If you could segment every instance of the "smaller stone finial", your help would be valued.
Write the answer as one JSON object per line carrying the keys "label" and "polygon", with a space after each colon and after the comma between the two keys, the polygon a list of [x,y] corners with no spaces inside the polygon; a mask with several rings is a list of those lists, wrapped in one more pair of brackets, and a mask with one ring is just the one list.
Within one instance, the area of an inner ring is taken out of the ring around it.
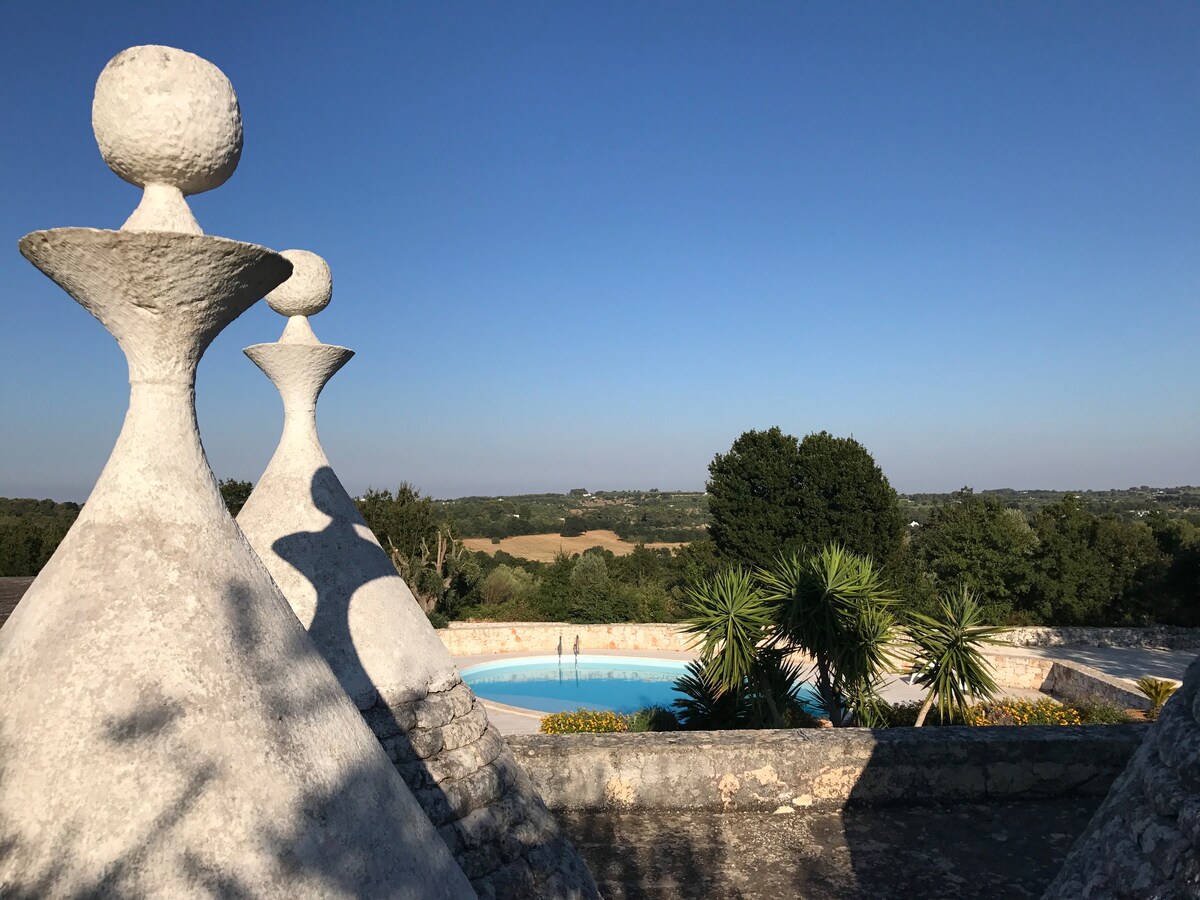
{"label": "smaller stone finial", "polygon": [[321,312],[329,304],[332,293],[332,276],[327,262],[317,254],[304,250],[285,250],[280,254],[293,265],[292,276],[265,297],[271,309],[288,318],[288,322],[279,343],[319,343],[306,318]]}
{"label": "smaller stone finial", "polygon": [[108,62],[97,81],[92,110],[93,130],[104,160],[120,178],[144,189],[142,200],[121,230],[203,233],[184,197],[220,186],[232,175],[240,159],[243,137],[242,120],[236,95],[227,77],[213,64],[184,50],[148,44],[124,50]]}

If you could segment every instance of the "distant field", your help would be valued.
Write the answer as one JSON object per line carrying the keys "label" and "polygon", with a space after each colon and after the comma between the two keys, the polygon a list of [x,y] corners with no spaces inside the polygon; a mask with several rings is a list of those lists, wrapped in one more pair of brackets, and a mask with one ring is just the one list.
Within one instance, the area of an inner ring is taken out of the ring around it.
{"label": "distant field", "polygon": [[[513,556],[536,561],[551,562],[560,550],[569,554],[576,554],[597,546],[610,551],[617,555],[626,555],[633,552],[636,544],[624,541],[612,530],[592,530],[575,537],[564,537],[558,534],[544,534],[516,536],[503,539],[497,545],[489,538],[466,538],[462,542],[470,551],[483,551],[493,556],[500,549]],[[684,542],[658,542],[645,544],[650,549],[684,547]]]}

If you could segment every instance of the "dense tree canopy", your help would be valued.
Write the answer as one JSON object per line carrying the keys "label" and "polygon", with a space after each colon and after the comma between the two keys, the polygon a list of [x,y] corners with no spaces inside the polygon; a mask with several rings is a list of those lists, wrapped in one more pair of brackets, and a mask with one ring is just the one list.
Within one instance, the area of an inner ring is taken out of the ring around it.
{"label": "dense tree canopy", "polygon": [[1084,511],[1075,497],[1067,494],[1061,502],[1047,507],[1035,516],[1033,524],[1039,544],[1036,556],[1032,606],[1041,620],[1064,624],[1144,624],[1149,619],[1146,592],[1168,561],[1161,552],[1150,528],[1142,522],[1124,522],[1113,516],[1097,516]]}
{"label": "dense tree canopy", "polygon": [[802,477],[797,439],[775,427],[765,431],[748,431],[737,438],[727,453],[717,454],[709,467],[710,476],[707,487],[711,520],[709,531],[717,550],[724,559],[750,567],[767,564],[779,554],[799,549],[804,543],[801,515]]}
{"label": "dense tree canopy", "polygon": [[933,577],[937,589],[946,592],[958,584],[970,588],[979,597],[987,620],[993,622],[1011,622],[1017,608],[1023,605],[1033,580],[1033,558],[1038,539],[1021,511],[1007,508],[994,497],[981,498],[964,487],[951,502],[936,508],[925,527],[919,529],[913,542],[920,562]]}
{"label": "dense tree canopy", "polygon": [[708,486],[711,536],[721,556],[730,562],[752,567],[768,565],[779,556],[797,552],[810,553],[830,543],[839,543],[854,554],[868,555],[883,563],[896,554],[904,537],[897,495],[868,451],[852,438],[838,438],[824,432],[809,435],[801,441],[775,427],[765,431],[748,431],[738,438],[727,453],[717,455],[711,464]]}

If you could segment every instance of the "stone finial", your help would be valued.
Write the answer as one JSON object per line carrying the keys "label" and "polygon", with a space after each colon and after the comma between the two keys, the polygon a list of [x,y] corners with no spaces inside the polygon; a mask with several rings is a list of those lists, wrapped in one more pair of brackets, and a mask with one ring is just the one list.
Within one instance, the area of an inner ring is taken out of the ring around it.
{"label": "stone finial", "polygon": [[332,293],[332,278],[330,268],[325,260],[317,254],[304,250],[284,250],[281,255],[293,264],[292,276],[266,296],[266,300],[271,309],[289,319],[279,343],[319,343],[306,318],[320,312],[329,304]]}
{"label": "stone finial", "polygon": [[183,197],[220,187],[233,173],[240,159],[243,137],[240,108],[230,81],[215,65],[189,52],[165,46],[147,45],[126,49],[109,61],[97,81],[92,110],[93,130],[104,160],[120,178],[144,189],[141,203],[121,228],[128,231],[167,231],[203,234]]}

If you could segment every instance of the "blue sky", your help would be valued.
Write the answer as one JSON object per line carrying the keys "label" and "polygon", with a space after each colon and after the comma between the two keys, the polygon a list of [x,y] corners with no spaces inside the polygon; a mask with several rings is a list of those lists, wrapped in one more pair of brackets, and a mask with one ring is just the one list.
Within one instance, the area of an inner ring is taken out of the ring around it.
{"label": "blue sky", "polygon": [[[996,487],[1091,488],[1200,483],[1197,341],[1200,331],[1200,5],[1193,3],[791,3],[85,4],[44,2],[6,6],[2,36],[0,251],[0,495],[84,499],[112,448],[126,407],[127,372],[115,344],[95,321],[18,255],[15,240],[30,230],[59,226],[119,227],[139,197],[103,165],[90,131],[93,82],[109,57],[135,43],[170,43],[209,58],[228,74],[242,102],[246,140],[241,168],[223,188],[191,199],[207,233],[323,254],[334,268],[334,303],[312,323],[320,338],[358,351],[322,396],[320,427],[329,456],[350,491],[410,481],[434,496],[644,487],[699,489],[711,458],[749,427],[855,435],[901,492]],[[201,364],[197,388],[201,432],[217,475],[256,480],[274,449],[282,419],[277,394],[240,348],[277,337],[284,322],[260,303],[221,334]]]}

